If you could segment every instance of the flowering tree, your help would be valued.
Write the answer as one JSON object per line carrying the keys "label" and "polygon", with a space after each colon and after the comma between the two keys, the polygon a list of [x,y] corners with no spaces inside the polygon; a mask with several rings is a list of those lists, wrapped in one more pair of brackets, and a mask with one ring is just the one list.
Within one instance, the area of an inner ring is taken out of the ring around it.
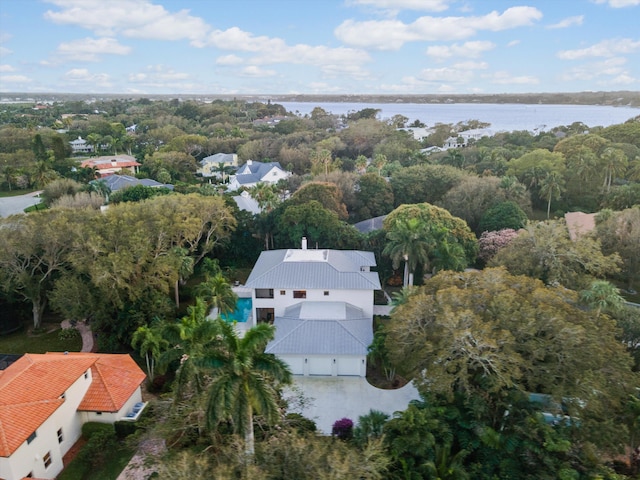
{"label": "flowering tree", "polygon": [[478,241],[479,251],[478,257],[485,263],[489,261],[498,251],[508,245],[512,240],[518,236],[518,233],[513,229],[504,229],[497,231],[487,231],[483,232]]}
{"label": "flowering tree", "polygon": [[352,438],[353,434],[353,427],[354,425],[352,420],[348,418],[343,418],[335,421],[332,427],[332,435],[342,440],[348,440]]}

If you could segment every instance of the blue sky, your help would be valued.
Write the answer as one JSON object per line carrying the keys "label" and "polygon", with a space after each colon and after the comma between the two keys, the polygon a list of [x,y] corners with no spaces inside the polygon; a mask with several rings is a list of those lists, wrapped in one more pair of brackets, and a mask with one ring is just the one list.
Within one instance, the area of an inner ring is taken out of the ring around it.
{"label": "blue sky", "polygon": [[383,94],[554,92],[640,90],[640,0],[119,0],[0,0],[0,91],[147,94],[339,94],[360,93]]}

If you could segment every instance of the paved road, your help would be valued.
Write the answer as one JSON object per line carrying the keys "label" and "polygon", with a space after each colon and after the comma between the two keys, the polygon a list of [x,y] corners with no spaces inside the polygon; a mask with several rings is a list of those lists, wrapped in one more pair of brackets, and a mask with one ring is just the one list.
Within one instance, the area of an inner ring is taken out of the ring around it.
{"label": "paved road", "polygon": [[37,191],[24,195],[0,198],[0,217],[7,217],[13,214],[23,213],[24,209],[40,202],[41,200],[38,196],[42,191]]}

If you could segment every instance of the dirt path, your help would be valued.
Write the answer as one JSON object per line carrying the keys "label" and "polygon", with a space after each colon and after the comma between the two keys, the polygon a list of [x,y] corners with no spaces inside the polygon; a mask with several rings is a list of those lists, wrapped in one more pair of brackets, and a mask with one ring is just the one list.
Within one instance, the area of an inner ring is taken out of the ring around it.
{"label": "dirt path", "polygon": [[[93,334],[89,326],[84,322],[78,322],[74,327],[80,332],[82,340],[82,347],[81,352],[90,352],[94,351],[94,341]],[[66,329],[71,327],[71,323],[67,320],[61,321],[61,328]]]}

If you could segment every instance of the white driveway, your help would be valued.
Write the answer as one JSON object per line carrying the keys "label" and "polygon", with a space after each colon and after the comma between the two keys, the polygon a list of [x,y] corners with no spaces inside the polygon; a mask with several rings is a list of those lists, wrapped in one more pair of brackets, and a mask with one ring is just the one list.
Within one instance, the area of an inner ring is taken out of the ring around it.
{"label": "white driveway", "polygon": [[371,409],[379,410],[392,416],[394,412],[406,409],[410,401],[421,399],[413,384],[408,384],[397,390],[387,390],[379,389],[370,385],[364,377],[316,377],[294,376],[293,385],[285,390],[284,395],[290,404],[289,412],[299,413],[306,417],[315,421],[318,428],[323,434],[331,434],[332,426],[335,421],[345,417],[351,419],[356,424],[359,416],[368,414]]}
{"label": "white driveway", "polygon": [[24,209],[30,206],[40,203],[41,199],[38,196],[43,192],[38,191],[36,192],[32,192],[28,194],[17,196],[0,198],[0,217],[7,217],[14,214],[23,213]]}

